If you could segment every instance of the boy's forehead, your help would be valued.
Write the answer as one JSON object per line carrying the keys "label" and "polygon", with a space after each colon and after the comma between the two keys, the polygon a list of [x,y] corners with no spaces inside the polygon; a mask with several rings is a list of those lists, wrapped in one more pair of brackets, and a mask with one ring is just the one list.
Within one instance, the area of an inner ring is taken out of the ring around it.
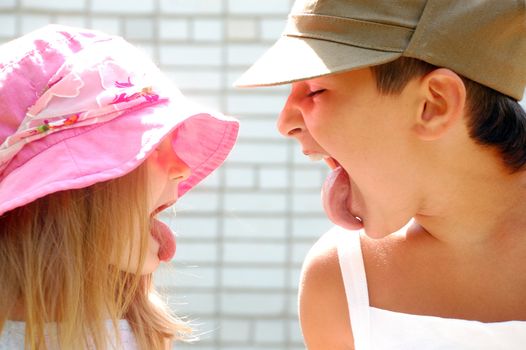
{"label": "boy's forehead", "polygon": [[330,86],[345,85],[361,83],[365,82],[366,79],[372,79],[373,75],[370,67],[364,67],[366,68],[355,69],[351,70],[323,76],[313,78],[306,80],[307,83],[325,85]]}

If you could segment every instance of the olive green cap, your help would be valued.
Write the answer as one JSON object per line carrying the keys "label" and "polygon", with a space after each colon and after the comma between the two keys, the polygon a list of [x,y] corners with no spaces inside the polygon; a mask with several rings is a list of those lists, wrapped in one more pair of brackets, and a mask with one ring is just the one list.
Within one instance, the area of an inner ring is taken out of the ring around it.
{"label": "olive green cap", "polygon": [[279,40],[250,68],[234,84],[239,87],[249,87],[277,85],[390,62],[402,56],[416,58],[437,66],[448,68],[470,79],[518,100],[522,98],[526,82],[526,0],[317,0],[297,0],[292,9],[285,29]]}

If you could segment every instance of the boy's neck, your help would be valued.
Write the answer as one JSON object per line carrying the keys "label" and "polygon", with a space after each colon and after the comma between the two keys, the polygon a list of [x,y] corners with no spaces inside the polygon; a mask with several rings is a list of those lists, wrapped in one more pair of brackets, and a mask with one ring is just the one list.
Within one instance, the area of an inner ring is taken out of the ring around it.
{"label": "boy's neck", "polygon": [[526,244],[526,187],[526,171],[511,173],[503,169],[494,158],[490,159],[474,159],[453,169],[449,168],[441,174],[436,174],[431,181],[435,182],[430,195],[432,206],[424,209],[415,219],[428,233],[438,240],[458,246],[481,247],[505,240],[515,241],[523,238]]}

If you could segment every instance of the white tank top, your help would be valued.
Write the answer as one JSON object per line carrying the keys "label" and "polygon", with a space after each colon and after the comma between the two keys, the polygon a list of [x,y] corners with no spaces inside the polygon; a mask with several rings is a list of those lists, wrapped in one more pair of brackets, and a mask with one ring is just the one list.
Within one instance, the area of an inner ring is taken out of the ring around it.
{"label": "white tank top", "polygon": [[[24,350],[25,322],[13,321],[8,320],[5,324],[4,328],[0,336],[0,350]],[[122,346],[122,349],[127,350],[137,350],[138,348],[133,332],[127,320],[119,320],[118,325],[118,330],[120,334]],[[50,350],[56,350],[57,348],[49,344],[53,344],[52,334],[56,334],[56,326],[53,324],[48,324],[46,330],[47,331],[46,338],[46,343],[50,346]],[[108,344],[108,349],[115,349],[116,339],[114,338],[111,344]],[[108,330],[113,331],[113,327],[111,321],[107,321],[106,326]]]}
{"label": "white tank top", "polygon": [[369,306],[368,289],[360,241],[361,231],[348,231],[342,228],[337,227],[330,231],[339,231],[338,254],[347,300],[351,324],[356,350],[491,350],[501,349],[512,350],[526,350],[526,321],[513,321],[486,323],[477,321],[400,313]]}

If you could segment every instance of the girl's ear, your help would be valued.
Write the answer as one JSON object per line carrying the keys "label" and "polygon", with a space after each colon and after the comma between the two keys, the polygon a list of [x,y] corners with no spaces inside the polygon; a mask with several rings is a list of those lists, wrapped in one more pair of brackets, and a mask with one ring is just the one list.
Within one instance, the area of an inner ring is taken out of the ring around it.
{"label": "girl's ear", "polygon": [[466,101],[466,90],[463,82],[459,75],[449,69],[443,68],[439,68],[422,77],[419,87],[422,94],[422,100],[421,107],[415,119],[413,129],[418,137],[423,140],[429,141],[438,139],[446,133],[456,121],[460,120],[463,114]]}

